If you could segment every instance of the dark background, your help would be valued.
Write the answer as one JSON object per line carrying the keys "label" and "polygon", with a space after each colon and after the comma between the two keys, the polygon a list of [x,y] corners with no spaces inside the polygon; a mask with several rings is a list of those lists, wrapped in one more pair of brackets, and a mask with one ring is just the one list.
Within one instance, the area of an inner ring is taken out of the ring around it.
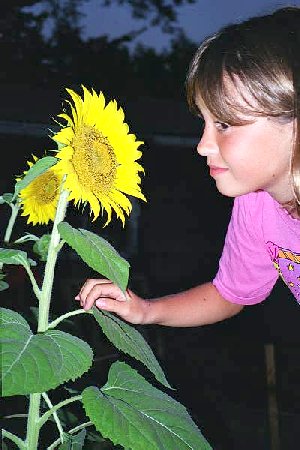
{"label": "dark background", "polygon": [[[233,201],[219,195],[195,149],[196,143],[201,133],[201,125],[188,111],[185,100],[184,82],[187,66],[197,45],[176,29],[174,10],[156,9],[157,23],[171,32],[171,45],[168,51],[159,52],[154,49],[138,47],[134,53],[127,49],[136,36],[130,33],[114,40],[103,35],[82,41],[76,13],[79,1],[47,2],[48,8],[37,17],[21,9],[37,1],[3,1],[0,22],[0,55],[2,63],[0,78],[0,143],[2,151],[0,193],[12,191],[15,176],[23,172],[32,153],[40,156],[54,145],[47,136],[66,96],[65,87],[72,87],[79,92],[81,83],[104,91],[107,97],[117,98],[125,110],[127,123],[138,138],[144,140],[142,163],[146,171],[142,184],[147,203],[134,201],[134,210],[124,229],[115,220],[104,230],[100,219],[91,224],[76,211],[70,211],[68,220],[76,226],[84,226],[108,239],[131,263],[130,287],[144,297],[154,297],[180,291],[211,279],[216,272]],[[150,344],[161,364],[171,385],[177,389],[171,394],[186,406],[195,421],[215,450],[292,450],[300,437],[299,422],[299,306],[280,281],[270,297],[262,304],[246,308],[237,316],[227,321],[209,326],[183,329],[154,326],[138,327]],[[64,250],[58,264],[54,297],[53,314],[59,314],[76,307],[73,299],[84,280],[94,274],[70,252]],[[89,341],[96,349],[95,366],[88,377],[92,382],[105,383],[108,368],[113,360],[122,358],[98,332],[91,322],[77,317],[73,332]],[[30,296],[30,287],[24,273],[18,267],[10,267],[5,269],[12,289],[1,293],[1,304],[30,316],[34,303]],[[276,385],[268,390],[266,368],[266,345],[271,345],[275,352]],[[280,447],[273,445],[274,434],[269,425],[270,396],[276,399],[277,410],[273,410],[273,424],[278,424]],[[43,22],[51,15],[54,25],[52,35],[46,40],[41,30]],[[5,399],[5,413],[15,412],[17,403],[21,409],[24,402],[20,399]],[[8,208],[1,206],[0,220],[1,232],[5,230],[9,214]],[[25,218],[19,218],[14,231],[13,240],[22,233],[26,224]],[[45,234],[47,227],[26,227],[27,231],[37,234]],[[8,423],[22,430],[20,419]]]}

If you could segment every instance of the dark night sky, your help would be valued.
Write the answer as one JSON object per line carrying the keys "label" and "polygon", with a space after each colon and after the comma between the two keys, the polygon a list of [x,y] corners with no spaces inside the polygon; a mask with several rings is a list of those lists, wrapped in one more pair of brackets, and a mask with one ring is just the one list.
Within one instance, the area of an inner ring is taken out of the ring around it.
{"label": "dark night sky", "polygon": [[[194,2],[194,4],[178,7],[178,23],[183,29],[189,38],[199,43],[208,35],[216,31],[225,24],[238,21],[243,20],[254,15],[264,14],[272,11],[277,8],[287,6],[300,6],[300,0],[286,1],[288,0],[253,0],[249,1],[235,0],[202,0]],[[116,37],[126,32],[141,28],[145,22],[136,19],[132,19],[129,8],[125,6],[101,7],[99,0],[90,0],[84,7],[83,13],[87,16],[83,17],[82,24],[85,28],[84,35],[88,37],[106,34],[112,37]],[[140,42],[148,46],[154,47],[159,50],[168,46],[169,40],[169,36],[161,32],[159,28],[153,27],[141,35],[134,43]]]}

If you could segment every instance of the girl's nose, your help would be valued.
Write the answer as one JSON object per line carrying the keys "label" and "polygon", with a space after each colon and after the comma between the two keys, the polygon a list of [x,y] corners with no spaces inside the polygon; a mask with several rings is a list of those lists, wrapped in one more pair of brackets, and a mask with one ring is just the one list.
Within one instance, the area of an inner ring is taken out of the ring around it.
{"label": "girl's nose", "polygon": [[203,134],[197,146],[197,151],[200,155],[205,157],[216,154],[219,152],[218,144],[217,143],[214,134],[204,129]]}

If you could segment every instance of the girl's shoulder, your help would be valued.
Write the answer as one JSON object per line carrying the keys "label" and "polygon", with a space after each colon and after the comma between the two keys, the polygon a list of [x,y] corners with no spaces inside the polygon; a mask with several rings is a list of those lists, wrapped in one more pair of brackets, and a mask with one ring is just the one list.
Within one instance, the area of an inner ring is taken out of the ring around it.
{"label": "girl's shoulder", "polygon": [[252,224],[253,227],[261,225],[268,228],[276,226],[280,226],[280,230],[289,229],[298,233],[300,233],[300,220],[292,217],[286,209],[279,203],[273,199],[271,195],[264,191],[256,191],[235,198],[234,203],[234,210],[240,215],[242,215],[245,223]]}

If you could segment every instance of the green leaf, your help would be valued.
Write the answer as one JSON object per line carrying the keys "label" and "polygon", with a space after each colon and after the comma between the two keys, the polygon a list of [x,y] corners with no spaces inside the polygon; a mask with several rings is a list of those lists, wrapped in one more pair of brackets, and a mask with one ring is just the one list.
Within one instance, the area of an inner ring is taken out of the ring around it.
{"label": "green leaf", "polygon": [[31,266],[36,266],[36,262],[29,258],[28,257],[26,252],[20,250],[0,248],[0,263],[5,264],[17,265],[21,265],[25,267],[25,268]]}
{"label": "green leaf", "polygon": [[45,157],[40,159],[34,164],[33,164],[22,179],[16,183],[15,187],[14,198],[17,197],[21,190],[23,189],[31,183],[35,178],[39,176],[45,172],[57,162],[56,158],[51,156],[47,156]]}
{"label": "green leaf", "polygon": [[0,197],[0,204],[5,204],[3,203],[11,204],[13,200],[13,194],[11,193],[5,193],[1,196]]}
{"label": "green leaf", "polygon": [[2,362],[2,396],[23,395],[39,392],[44,392],[54,388],[67,381],[77,379],[92,366],[93,352],[89,345],[80,339],[67,333],[56,330],[49,330],[44,333],[32,334],[29,325],[21,315],[14,311],[4,308],[0,308],[1,323],[0,338]]}
{"label": "green leaf", "polygon": [[39,257],[41,261],[47,261],[47,258],[49,246],[51,238],[51,234],[44,234],[40,239],[35,242],[33,246],[33,250]]}
{"label": "green leaf", "polygon": [[171,387],[166,379],[164,373],[150,347],[141,334],[136,329],[110,313],[98,310],[96,307],[92,307],[92,312],[95,318],[102,329],[103,332],[114,345],[118,349],[136,359],[140,361],[153,373],[157,380],[165,386],[170,388]]}
{"label": "green leaf", "polygon": [[116,362],[111,366],[108,381],[101,390],[95,387],[87,387],[82,394],[83,403],[86,413],[102,436],[107,437],[115,444],[136,450],[168,450],[172,449],[189,450],[213,450],[207,442],[183,405],[176,401],[166,394],[155,388],[133,369],[124,363]]}
{"label": "green leaf", "polygon": [[64,433],[64,443],[59,446],[57,450],[79,450],[83,449],[84,442],[86,437],[86,430],[84,429],[77,434],[75,435],[69,435],[71,434]]}
{"label": "green leaf", "polygon": [[127,286],[129,274],[129,263],[119,255],[117,251],[104,239],[89,231],[82,229],[75,229],[66,222],[61,222],[58,226],[58,230],[64,240],[78,253],[85,263],[89,265],[93,269],[119,286],[122,291],[125,292]]}
{"label": "green leaf", "polygon": [[6,282],[2,280],[0,280],[0,292],[5,290],[9,288],[9,284]]}
{"label": "green leaf", "polygon": [[0,272],[0,291],[3,291],[9,288],[9,284],[8,283],[4,281],[6,275],[4,273]]}
{"label": "green leaf", "polygon": [[13,243],[18,244],[30,241],[38,241],[39,239],[39,237],[30,233],[26,233],[25,235],[18,239]]}

